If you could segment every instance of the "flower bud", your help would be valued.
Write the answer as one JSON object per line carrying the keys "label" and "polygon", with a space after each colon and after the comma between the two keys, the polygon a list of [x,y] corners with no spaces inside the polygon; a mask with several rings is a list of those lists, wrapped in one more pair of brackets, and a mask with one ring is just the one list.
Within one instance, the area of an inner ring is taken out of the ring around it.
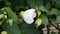
{"label": "flower bud", "polygon": [[21,18],[22,17],[23,17],[24,12],[22,10],[20,13]]}
{"label": "flower bud", "polygon": [[7,34],[7,31],[2,31],[1,34]]}
{"label": "flower bud", "polygon": [[11,19],[9,19],[8,22],[10,25],[10,27],[13,23],[13,20]]}
{"label": "flower bud", "polygon": [[42,20],[41,19],[37,19],[35,23],[36,25],[36,27],[38,27],[42,24]]}
{"label": "flower bud", "polygon": [[1,19],[5,16],[3,14],[0,14],[0,19]]}
{"label": "flower bud", "polygon": [[41,12],[39,11],[37,11],[38,17],[41,15]]}
{"label": "flower bud", "polygon": [[7,19],[7,17],[8,16],[4,15],[5,19]]}
{"label": "flower bud", "polygon": [[39,8],[37,7],[36,7],[38,18],[41,14],[41,12]]}

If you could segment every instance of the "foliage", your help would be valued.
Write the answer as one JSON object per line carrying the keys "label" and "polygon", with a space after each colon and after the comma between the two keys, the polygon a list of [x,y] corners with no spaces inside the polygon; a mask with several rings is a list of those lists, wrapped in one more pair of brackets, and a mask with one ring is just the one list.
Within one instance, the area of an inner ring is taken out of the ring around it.
{"label": "foliage", "polygon": [[[44,27],[44,25],[47,26],[50,20],[51,22],[53,22],[53,23],[56,22],[56,23],[60,23],[60,0],[0,0],[0,25],[4,31],[7,31],[8,34],[42,34],[42,29]],[[28,24],[24,21],[23,18],[20,16],[20,13],[21,11],[25,11],[29,9],[32,9],[32,8],[36,10],[36,14],[38,15],[34,18],[34,22],[32,24]],[[38,18],[42,20],[42,24],[40,26],[38,25],[38,29],[36,29],[36,25],[35,22]],[[8,20],[12,19],[12,22],[7,20]],[[39,13],[40,12],[40,13]],[[2,15],[2,16],[1,15]],[[42,24],[43,24],[43,25]],[[42,26],[41,26],[42,25]]]}

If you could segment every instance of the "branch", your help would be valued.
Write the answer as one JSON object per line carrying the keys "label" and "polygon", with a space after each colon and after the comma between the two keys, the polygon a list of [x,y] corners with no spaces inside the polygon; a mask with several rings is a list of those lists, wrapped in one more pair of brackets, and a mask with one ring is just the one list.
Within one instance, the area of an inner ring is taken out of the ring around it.
{"label": "branch", "polygon": [[60,29],[57,27],[51,22],[49,23],[53,26],[60,32]]}

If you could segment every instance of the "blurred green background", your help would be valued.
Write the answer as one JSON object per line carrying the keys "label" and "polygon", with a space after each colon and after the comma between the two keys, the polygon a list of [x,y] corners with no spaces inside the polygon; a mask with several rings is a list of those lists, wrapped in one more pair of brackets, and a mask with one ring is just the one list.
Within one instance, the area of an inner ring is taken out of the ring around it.
{"label": "blurred green background", "polygon": [[[50,26],[49,23],[53,22],[53,23],[60,23],[60,0],[0,0],[0,15],[2,14],[2,15],[4,15],[3,17],[0,16],[0,34],[2,31],[7,31],[8,34],[43,34],[42,28],[47,27],[48,26],[48,27]],[[21,11],[25,11],[29,9],[33,8],[33,9],[36,9],[36,14],[38,15],[34,18],[34,22],[32,24],[28,24],[23,20],[23,18],[20,16],[20,13]],[[40,19],[42,20],[42,24],[40,26],[38,26],[38,29],[36,27],[35,21],[39,18]],[[12,19],[13,20],[13,23],[10,22],[8,23],[8,20]],[[41,12],[41,14],[38,13]],[[58,29],[60,33],[60,30]],[[7,16],[6,18],[5,16]],[[13,25],[11,26],[11,24]],[[49,26],[48,25],[49,25]],[[60,27],[59,27],[60,28]]]}

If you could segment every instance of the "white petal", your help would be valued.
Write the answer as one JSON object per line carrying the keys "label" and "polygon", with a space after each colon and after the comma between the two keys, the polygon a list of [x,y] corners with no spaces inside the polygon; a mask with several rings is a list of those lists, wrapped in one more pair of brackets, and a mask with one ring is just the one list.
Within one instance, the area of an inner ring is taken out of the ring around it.
{"label": "white petal", "polygon": [[28,9],[30,10],[26,10],[23,15],[23,18],[27,24],[32,24],[34,20],[33,18],[36,16],[35,9]]}
{"label": "white petal", "polygon": [[32,24],[34,20],[32,19],[24,19],[27,24]]}
{"label": "white petal", "polygon": [[28,9],[30,10],[26,10],[25,13],[26,14],[30,15],[32,18],[32,16],[35,11],[35,9]]}
{"label": "white petal", "polygon": [[34,12],[32,16],[34,19],[36,17],[36,13]]}
{"label": "white petal", "polygon": [[35,9],[30,9],[28,10],[25,11],[34,11],[35,13]]}
{"label": "white petal", "polygon": [[24,14],[23,16],[26,23],[30,24],[34,21],[32,17],[27,14]]}

